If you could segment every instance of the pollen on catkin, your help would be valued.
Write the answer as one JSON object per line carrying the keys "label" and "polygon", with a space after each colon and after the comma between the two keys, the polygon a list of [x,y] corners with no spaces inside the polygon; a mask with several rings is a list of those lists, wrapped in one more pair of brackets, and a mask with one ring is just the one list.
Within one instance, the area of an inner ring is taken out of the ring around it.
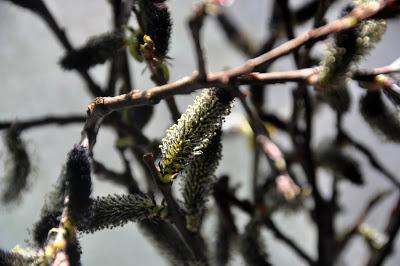
{"label": "pollen on catkin", "polygon": [[96,231],[108,228],[112,228],[122,226],[131,221],[132,222],[148,219],[149,220],[154,218],[160,214],[162,207],[157,205],[154,199],[147,195],[130,194],[126,195],[109,195],[105,197],[99,197],[93,200],[88,210],[85,215],[80,221],[77,226],[79,231],[87,233],[92,233]]}
{"label": "pollen on catkin", "polygon": [[329,45],[323,58],[320,64],[321,65],[320,78],[320,84],[325,87],[330,87],[341,86],[349,75],[349,71],[352,63],[356,63],[373,48],[376,43],[380,41],[386,29],[386,21],[382,19],[371,19],[360,22],[358,26],[352,29],[335,34],[334,41]]}
{"label": "pollen on catkin", "polygon": [[211,142],[216,133],[220,128],[225,118],[231,111],[233,97],[227,90],[220,88],[211,88],[202,90],[201,95],[197,96],[192,105],[191,104],[178,120],[176,124],[172,125],[166,132],[166,136],[162,140],[160,147],[161,151],[161,159],[160,163],[161,177],[161,181],[166,183],[171,182],[174,176],[179,172],[190,162],[198,156],[202,155],[204,151]]}
{"label": "pollen on catkin", "polygon": [[[350,105],[350,99],[345,84],[347,80],[351,75],[351,67],[355,64],[373,48],[375,44],[380,41],[386,29],[386,21],[382,19],[368,19],[359,23],[355,28],[336,33],[333,40],[326,49],[325,54],[320,63],[319,85],[323,88],[320,94],[322,99],[334,109],[339,112],[344,112],[348,110]],[[352,5],[347,7],[341,14],[344,16],[350,13],[354,6],[367,5],[377,0],[361,0],[359,1],[354,1]],[[335,90],[340,91],[334,93],[330,90]]]}

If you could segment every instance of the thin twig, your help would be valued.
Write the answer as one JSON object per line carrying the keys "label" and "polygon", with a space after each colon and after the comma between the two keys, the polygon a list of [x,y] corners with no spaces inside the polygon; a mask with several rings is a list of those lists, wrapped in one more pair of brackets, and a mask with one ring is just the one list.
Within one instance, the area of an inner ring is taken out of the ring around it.
{"label": "thin twig", "polygon": [[340,256],[347,246],[353,237],[357,234],[359,226],[365,221],[367,217],[373,210],[382,200],[386,199],[387,196],[390,195],[390,191],[383,191],[385,192],[380,192],[375,195],[369,200],[367,204],[358,216],[352,226],[351,226],[346,230],[346,234],[336,243],[337,247],[336,248],[336,260],[337,262]]}
{"label": "thin twig", "polygon": [[381,266],[393,251],[394,246],[396,238],[400,230],[400,197],[396,202],[392,209],[389,219],[388,223],[385,229],[385,233],[388,237],[387,243],[379,250],[372,252],[372,253],[366,265],[367,266]]}
{"label": "thin twig", "polygon": [[86,119],[86,117],[82,115],[65,115],[61,116],[48,116],[40,118],[36,118],[24,120],[22,120],[6,121],[0,122],[0,130],[7,129],[11,127],[12,126],[16,126],[19,130],[23,130],[30,129],[34,127],[48,126],[53,124],[60,125],[66,125],[75,123],[80,124],[80,123],[84,123]]}
{"label": "thin twig", "polygon": [[384,166],[380,163],[378,159],[367,146],[358,141],[352,137],[346,132],[342,130],[342,136],[346,142],[347,142],[360,152],[363,154],[368,158],[370,165],[378,171],[382,173],[384,177],[388,179],[389,181],[399,189],[400,189],[400,183],[394,175]]}
{"label": "thin twig", "polygon": [[[297,255],[303,259],[310,265],[315,265],[315,261],[293,241],[277,228],[273,222],[269,217],[264,217],[264,223],[274,234],[276,238],[283,242],[293,250]],[[221,188],[220,186],[215,186],[215,193],[218,193],[222,197],[233,205],[237,207],[241,210],[250,215],[253,215],[255,211],[255,207],[248,201],[238,199],[231,193]]]}
{"label": "thin twig", "polygon": [[204,54],[204,51],[201,44],[201,30],[203,26],[204,20],[204,19],[207,15],[206,11],[205,10],[204,4],[198,4],[194,9],[193,15],[190,17],[189,22],[188,22],[195,48],[196,55],[198,68],[198,78],[203,81],[206,77],[206,72],[207,74]]}

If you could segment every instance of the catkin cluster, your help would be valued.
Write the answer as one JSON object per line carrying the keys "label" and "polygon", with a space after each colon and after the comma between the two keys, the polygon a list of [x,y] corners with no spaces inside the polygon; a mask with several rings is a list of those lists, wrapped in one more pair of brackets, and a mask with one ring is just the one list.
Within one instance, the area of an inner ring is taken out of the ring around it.
{"label": "catkin cluster", "polygon": [[[320,84],[325,87],[330,87],[334,88],[343,85],[345,80],[349,75],[349,71],[352,64],[358,62],[362,56],[366,55],[382,37],[386,29],[386,21],[382,19],[369,19],[359,23],[357,27],[346,31],[340,32],[335,35],[333,43],[328,47],[325,55],[320,64],[321,65],[320,78]],[[354,6],[367,5],[377,0],[361,0],[359,1],[354,1]],[[352,9],[351,7],[344,11],[344,14],[348,13]]]}

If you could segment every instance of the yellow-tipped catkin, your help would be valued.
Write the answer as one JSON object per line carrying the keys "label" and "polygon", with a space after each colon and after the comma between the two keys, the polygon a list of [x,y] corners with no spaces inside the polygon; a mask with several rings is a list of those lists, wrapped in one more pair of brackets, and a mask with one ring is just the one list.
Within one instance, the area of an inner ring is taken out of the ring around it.
{"label": "yellow-tipped catkin", "polygon": [[[328,46],[324,56],[320,63],[321,70],[319,76],[319,85],[324,88],[321,93],[322,99],[334,109],[340,112],[348,111],[350,99],[347,95],[349,93],[346,91],[339,93],[329,93],[329,90],[347,90],[345,86],[346,80],[351,76],[351,67],[355,64],[374,47],[375,43],[380,41],[386,29],[386,21],[382,19],[369,19],[359,23],[355,28],[334,34],[334,40]],[[353,2],[354,6],[367,5],[376,2],[376,0],[357,0]],[[348,7],[344,12],[344,16],[351,11],[352,7]]]}
{"label": "yellow-tipped catkin", "polygon": [[191,161],[203,153],[203,152],[211,142],[213,137],[220,128],[224,119],[230,112],[233,98],[229,92],[220,88],[211,88],[202,90],[201,95],[197,96],[193,104],[188,107],[176,124],[172,125],[166,132],[166,136],[162,140],[162,144],[160,145],[161,153],[160,169],[161,171],[161,180],[164,182],[171,182],[174,177],[179,172]]}

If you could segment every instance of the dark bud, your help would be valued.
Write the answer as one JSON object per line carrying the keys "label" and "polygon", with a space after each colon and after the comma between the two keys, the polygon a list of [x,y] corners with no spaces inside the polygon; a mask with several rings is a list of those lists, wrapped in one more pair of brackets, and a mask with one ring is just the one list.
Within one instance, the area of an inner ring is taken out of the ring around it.
{"label": "dark bud", "polygon": [[359,163],[348,155],[341,149],[335,145],[332,145],[321,149],[318,153],[318,162],[321,166],[329,169],[333,171],[337,175],[342,178],[348,180],[354,184],[360,185],[364,184],[363,177],[359,165]]}
{"label": "dark bud", "polygon": [[400,142],[400,124],[399,120],[398,115],[395,110],[390,110],[383,100],[380,92],[378,91],[376,92],[368,92],[361,98],[360,103],[360,111],[363,117],[370,126],[379,134],[385,137],[385,140],[396,142]]}
{"label": "dark bud", "polygon": [[81,69],[85,70],[89,68],[98,64],[103,64],[109,59],[113,57],[118,51],[126,46],[125,39],[123,34],[119,32],[112,32],[97,36],[92,38],[83,46],[72,51],[67,53],[61,60],[62,67],[68,70],[77,69]]}
{"label": "dark bud", "polygon": [[20,131],[15,127],[11,127],[5,135],[5,144],[8,151],[8,158],[6,167],[7,173],[3,183],[3,191],[1,197],[2,202],[7,204],[12,202],[20,198],[23,191],[27,188],[28,182],[28,177],[31,170],[31,166],[28,154],[26,150],[26,146],[24,142],[20,136]]}
{"label": "dark bud", "polygon": [[161,58],[165,58],[168,52],[171,34],[172,28],[172,22],[168,8],[164,0],[139,0],[139,7],[142,21],[144,29],[142,29],[145,35],[150,36],[155,45],[155,53],[156,57]]}
{"label": "dark bud", "polygon": [[91,177],[90,173],[91,169],[90,164],[89,152],[87,148],[80,146],[76,146],[69,152],[66,164],[66,180],[66,191],[69,196],[69,200],[68,205],[70,213],[74,219],[81,217],[85,211],[86,211],[90,204],[90,197],[92,189]]}

